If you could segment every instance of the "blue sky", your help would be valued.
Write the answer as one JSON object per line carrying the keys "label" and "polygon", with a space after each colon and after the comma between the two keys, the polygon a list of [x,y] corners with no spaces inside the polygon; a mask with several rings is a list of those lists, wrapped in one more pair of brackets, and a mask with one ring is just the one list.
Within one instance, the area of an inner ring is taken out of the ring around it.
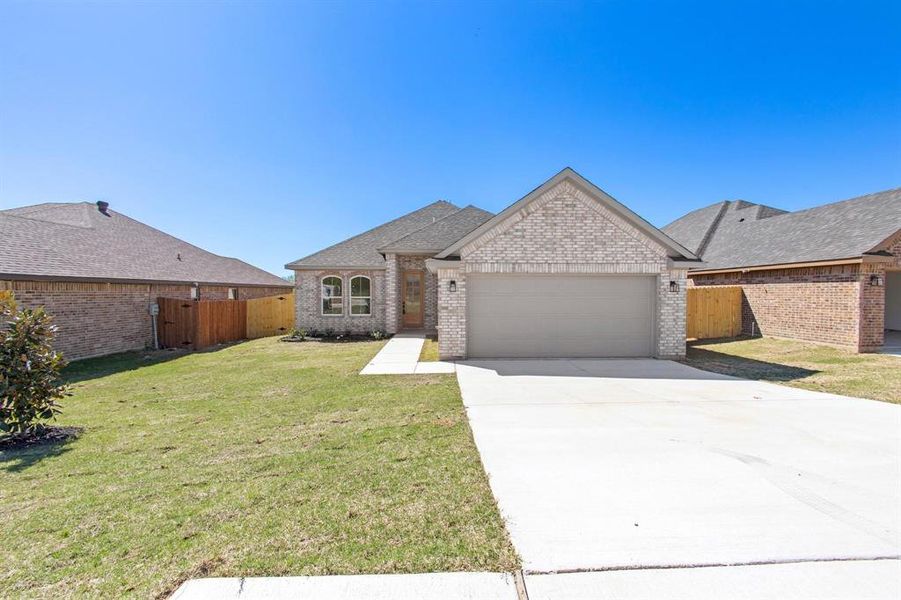
{"label": "blue sky", "polygon": [[3,3],[0,7],[0,208],[50,201],[106,200],[117,210],[212,251],[238,257],[281,275],[286,263],[439,198],[498,211],[568,165],[659,226],[689,210],[724,199],[743,198],[793,210],[901,185],[901,2],[680,2],[518,3],[301,3],[297,2]]}

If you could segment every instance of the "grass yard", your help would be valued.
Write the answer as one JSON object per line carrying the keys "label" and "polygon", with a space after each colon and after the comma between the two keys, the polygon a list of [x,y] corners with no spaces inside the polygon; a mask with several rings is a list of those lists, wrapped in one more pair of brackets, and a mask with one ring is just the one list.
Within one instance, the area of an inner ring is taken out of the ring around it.
{"label": "grass yard", "polygon": [[209,352],[190,354],[131,354],[76,363],[67,372],[75,387],[57,424],[84,427],[81,437],[64,445],[0,452],[0,597],[166,597],[186,578],[201,576],[336,574],[477,570],[508,571],[519,566],[492,497],[466,421],[456,380],[451,376],[360,376],[356,375],[385,342],[333,343],[280,343],[270,337]]}
{"label": "grass yard", "polygon": [[875,354],[857,354],[830,347],[801,342],[768,338],[756,338],[731,341],[705,341],[690,343],[685,363],[698,368],[749,379],[764,380],[817,391],[867,398],[901,404],[901,357]]}
{"label": "grass yard", "polygon": [[427,336],[423,345],[419,359],[420,362],[435,362],[439,360],[439,354],[437,336]]}

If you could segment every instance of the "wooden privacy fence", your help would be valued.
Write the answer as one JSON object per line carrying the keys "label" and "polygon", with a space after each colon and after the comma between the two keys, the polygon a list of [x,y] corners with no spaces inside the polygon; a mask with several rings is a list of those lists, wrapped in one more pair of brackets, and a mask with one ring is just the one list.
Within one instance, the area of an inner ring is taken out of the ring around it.
{"label": "wooden privacy fence", "polygon": [[689,287],[687,297],[687,337],[697,339],[724,338],[737,336],[741,333],[742,315],[742,289],[738,287]]}
{"label": "wooden privacy fence", "polygon": [[276,297],[247,300],[205,300],[195,301],[158,297],[159,313],[157,319],[159,344],[164,348],[202,349],[215,344],[287,333],[294,326],[294,298],[292,293]]}
{"label": "wooden privacy fence", "polygon": [[294,326],[295,312],[294,293],[273,297],[269,297],[247,300],[247,309],[246,332],[247,337],[251,339],[288,333]]}

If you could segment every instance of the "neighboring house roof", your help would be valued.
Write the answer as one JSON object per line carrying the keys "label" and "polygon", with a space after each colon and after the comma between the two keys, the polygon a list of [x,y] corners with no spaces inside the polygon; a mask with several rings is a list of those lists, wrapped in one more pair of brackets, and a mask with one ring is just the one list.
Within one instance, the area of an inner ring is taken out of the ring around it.
{"label": "neighboring house roof", "polygon": [[0,211],[0,277],[27,277],[154,282],[286,287],[290,284],[276,276],[239,260],[211,253],[109,209],[103,214],[94,203],[81,202],[77,203],[48,203]]}
{"label": "neighboring house roof", "polygon": [[570,182],[598,201],[606,208],[667,249],[670,257],[682,260],[696,261],[697,257],[692,252],[645,220],[573,170],[572,168],[566,167],[543,184],[443,250],[437,255],[439,259],[457,255],[463,247],[482,236],[554,187],[565,181]]}
{"label": "neighboring house roof", "polygon": [[740,201],[722,202],[691,212],[663,228],[665,232],[689,247],[695,246],[704,262],[702,270],[707,270],[809,262],[853,258],[876,252],[885,241],[901,230],[901,188],[885,191],[796,212],[787,212],[767,206]]}
{"label": "neighboring house roof", "polygon": [[492,213],[474,206],[470,205],[408,235],[394,241],[379,249],[385,252],[414,252],[437,253],[461,238],[494,216]]}
{"label": "neighboring house roof", "polygon": [[690,212],[662,229],[666,234],[682,243],[685,247],[701,257],[712,235],[730,210],[735,211],[734,219],[758,219],[783,213],[787,211],[763,205],[754,204],[740,200],[734,201],[724,201]]}
{"label": "neighboring house roof", "polygon": [[[474,215],[473,211],[462,209],[446,201],[437,201],[424,207],[315,253],[286,265],[287,269],[343,268],[360,269],[385,269],[385,258],[379,250],[413,233],[429,227],[455,214],[459,215],[464,223],[468,222]],[[453,221],[446,221],[441,231],[453,229]],[[433,231],[436,235],[440,233],[437,229]]]}

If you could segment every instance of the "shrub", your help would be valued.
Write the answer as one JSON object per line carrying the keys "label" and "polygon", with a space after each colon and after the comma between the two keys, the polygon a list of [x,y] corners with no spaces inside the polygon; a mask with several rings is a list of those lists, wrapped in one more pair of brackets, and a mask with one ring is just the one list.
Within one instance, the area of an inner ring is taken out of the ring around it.
{"label": "shrub", "polygon": [[370,333],[370,337],[374,340],[378,341],[384,338],[384,333],[380,330],[375,330]]}
{"label": "shrub", "polygon": [[307,338],[307,330],[301,329],[293,328],[289,333],[288,337],[292,339],[303,341]]}
{"label": "shrub", "polygon": [[52,418],[61,411],[56,400],[68,395],[67,387],[61,383],[60,371],[66,364],[61,355],[53,350],[52,343],[56,328],[52,323],[52,318],[44,312],[43,308],[18,310],[11,294],[0,298],[0,363],[0,431],[10,434],[38,434],[46,427],[42,422]]}

